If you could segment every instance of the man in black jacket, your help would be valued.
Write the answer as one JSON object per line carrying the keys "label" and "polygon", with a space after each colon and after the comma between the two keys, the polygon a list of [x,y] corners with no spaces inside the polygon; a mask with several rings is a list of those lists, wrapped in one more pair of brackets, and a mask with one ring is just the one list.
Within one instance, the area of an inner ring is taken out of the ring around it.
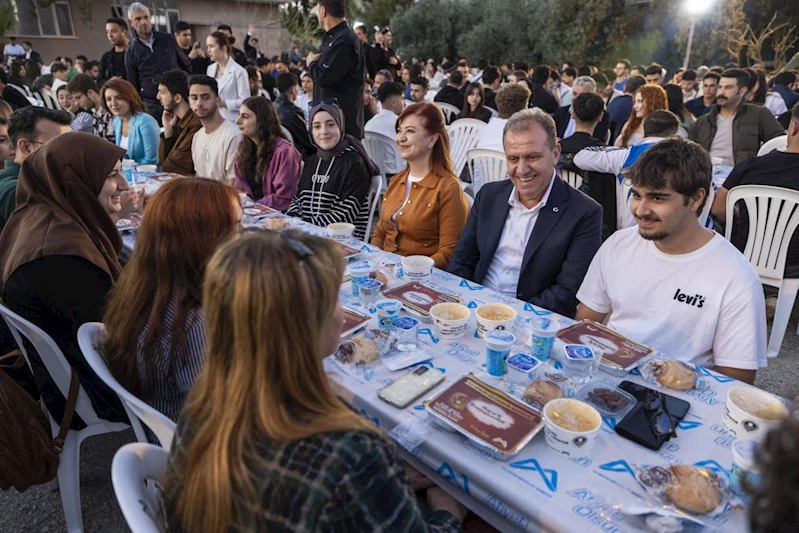
{"label": "man in black jacket", "polygon": [[326,32],[323,41],[320,53],[310,53],[306,60],[309,72],[314,82],[314,100],[331,99],[335,98],[344,115],[346,132],[359,139],[363,138],[364,116],[364,104],[363,95],[365,63],[360,42],[345,19],[347,0],[320,0],[316,8],[320,26]]}
{"label": "man in black jacket", "polygon": [[137,36],[125,52],[125,63],[127,74],[127,79],[139,92],[147,107],[148,111],[160,124],[164,110],[156,98],[158,89],[157,79],[160,74],[170,70],[179,69],[190,72],[190,61],[178,46],[173,36],[167,33],[153,31],[149,10],[145,5],[135,1],[128,9],[129,23],[134,27]]}
{"label": "man in black jacket", "polygon": [[[247,57],[245,53],[240,49],[236,47],[232,47],[232,55],[235,61],[242,66],[246,68],[247,62]],[[226,35],[230,41],[231,47],[235,42],[235,38],[232,34],[232,30],[230,26],[226,24],[220,24],[217,29],[220,32]]]}
{"label": "man in black jacket", "polygon": [[464,81],[463,74],[458,70],[453,70],[450,74],[447,85],[437,93],[434,99],[435,102],[441,102],[449,104],[461,109],[463,108],[464,98],[463,94],[461,90],[464,85]]}
{"label": "man in black jacket", "polygon": [[548,113],[554,113],[558,108],[558,101],[548,90],[551,80],[551,72],[549,67],[545,65],[535,67],[532,78],[533,83],[532,92],[532,96],[530,102],[530,107],[537,107]]}
{"label": "man in black jacket", "polygon": [[388,70],[391,74],[393,79],[397,80],[397,70],[399,66],[399,61],[394,50],[391,47],[393,37],[390,28],[385,27],[379,31],[380,41],[376,41],[375,46],[370,48],[371,54],[371,62],[375,73],[381,70]]}
{"label": "man in black jacket", "polygon": [[191,72],[197,74],[205,74],[210,63],[210,61],[201,47],[198,42],[196,46],[194,40],[195,36],[192,26],[183,21],[178,21],[173,28],[173,34],[179,47],[191,62]]}
{"label": "man in black jacket", "polygon": [[292,73],[282,73],[277,76],[276,84],[280,95],[276,100],[274,104],[280,119],[281,125],[285,127],[292,136],[295,148],[299,151],[304,158],[316,153],[316,149],[311,142],[306,122],[302,110],[294,104],[298,91],[298,78]]}
{"label": "man in black jacket", "polygon": [[102,57],[100,63],[100,83],[107,81],[114,77],[120,77],[127,80],[127,74],[125,64],[125,52],[129,44],[128,31],[128,27],[125,21],[120,18],[109,18],[106,23],[106,34],[109,41],[112,45],[112,49],[106,52]]}

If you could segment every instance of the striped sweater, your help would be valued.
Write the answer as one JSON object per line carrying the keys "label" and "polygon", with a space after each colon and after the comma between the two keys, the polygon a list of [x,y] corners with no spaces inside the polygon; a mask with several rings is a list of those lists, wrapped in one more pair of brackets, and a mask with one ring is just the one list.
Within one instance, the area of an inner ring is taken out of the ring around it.
{"label": "striped sweater", "polygon": [[321,159],[317,154],[307,159],[300,180],[298,191],[291,202],[287,215],[296,217],[324,228],[331,223],[342,222],[353,223],[356,227],[354,234],[356,238],[363,239],[368,221],[368,193],[372,182],[365,163],[360,155],[352,149],[348,149],[332,159]]}

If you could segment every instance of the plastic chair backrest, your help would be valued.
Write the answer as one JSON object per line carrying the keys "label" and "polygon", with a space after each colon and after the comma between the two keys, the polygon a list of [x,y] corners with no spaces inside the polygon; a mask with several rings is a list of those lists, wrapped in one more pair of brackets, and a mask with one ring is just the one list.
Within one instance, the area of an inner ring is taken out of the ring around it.
{"label": "plastic chair backrest", "polygon": [[572,170],[565,169],[559,168],[558,173],[562,180],[569,184],[573,188],[579,190],[583,182],[583,176],[576,172]]}
{"label": "plastic chair backrest", "polygon": [[453,105],[447,103],[441,102],[434,102],[434,104],[440,108],[444,114],[446,120],[448,124],[452,122],[454,118],[462,111]]}
{"label": "plastic chair backrest", "polygon": [[770,153],[775,150],[781,151],[783,152],[787,149],[788,139],[787,135],[782,135],[773,138],[763,144],[758,151],[757,156],[761,156]]}
{"label": "plastic chair backrest", "polygon": [[[783,278],[788,248],[791,240],[799,224],[799,191],[778,187],[751,185],[733,187],[726,197],[726,213],[733,214],[735,205],[739,201],[743,201],[747,209],[749,224],[749,229],[743,254],[750,262],[764,283],[773,286],[778,286]],[[724,237],[730,240],[735,222],[734,218],[729,214]]]}
{"label": "plastic chair backrest", "polygon": [[632,187],[629,180],[625,179],[621,182],[617,179],[615,179],[616,189],[616,201],[617,223],[617,229],[623,229],[632,225],[630,221],[632,217],[629,213],[629,203],[630,191]]}
{"label": "plastic chair backrest", "polygon": [[114,456],[112,464],[112,482],[117,500],[127,523],[133,533],[161,533],[162,529],[156,516],[160,507],[157,495],[148,485],[148,481],[159,482],[166,471],[168,460],[168,451],[155,445],[143,443],[130,443],[121,447]]}
{"label": "plastic chair backrest", "polygon": [[[140,420],[155,434],[164,449],[169,451],[176,425],[173,421],[131,393],[121,385],[111,373],[103,356],[97,348],[104,338],[104,326],[100,323],[94,322],[81,325],[78,331],[78,342],[85,359],[92,369],[103,382],[117,394],[128,411],[135,415],[130,417],[135,430],[136,423]],[[147,442],[146,435],[142,432],[136,432],[140,442]]]}
{"label": "plastic chair backrest", "polygon": [[286,136],[288,141],[293,145],[294,145],[294,141],[292,135],[286,127],[281,125],[281,128],[283,132]]}
{"label": "plastic chair backrest", "polygon": [[497,110],[493,108],[488,106],[483,106],[492,113],[492,118],[500,117],[499,116],[499,114]]}
{"label": "plastic chair backrest", "polygon": [[[707,198],[699,217],[699,221],[700,225],[704,227],[708,227],[710,212],[715,195],[715,189],[712,184],[711,184]],[[713,229],[712,222],[708,229]]]}
{"label": "plastic chair backrest", "polygon": [[367,199],[369,204],[369,217],[364,238],[364,242],[368,243],[370,240],[375,213],[379,204],[381,203],[381,192],[383,189],[383,175],[372,176],[372,183],[369,190]]}
{"label": "plastic chair backrest", "polygon": [[[31,368],[31,354],[28,353],[22,337],[26,338],[32,345],[36,353],[53,381],[65,399],[68,395],[72,369],[58,346],[50,336],[38,327],[15,313],[3,304],[0,304],[0,313],[8,325],[23,355]],[[100,423],[100,419],[96,413],[87,394],[81,384],[74,412],[88,425]]]}
{"label": "plastic chair backrest", "polygon": [[467,203],[470,211],[474,204],[474,198],[469,194],[465,192],[464,191],[464,195],[467,201]]}
{"label": "plastic chair backrest", "polygon": [[450,155],[456,177],[460,177],[467,160],[467,155],[470,150],[476,147],[479,137],[480,132],[486,123],[476,119],[465,118],[456,120],[447,129],[449,137],[450,147]]}
{"label": "plastic chair backrest", "polygon": [[467,154],[467,159],[472,178],[472,184],[475,197],[484,184],[502,180],[507,178],[507,161],[503,152],[493,150],[472,148]]}
{"label": "plastic chair backrest", "polygon": [[398,173],[404,166],[397,146],[395,140],[376,132],[365,132],[365,137],[363,140],[363,146],[370,158],[378,167],[383,175],[387,177],[394,174]]}

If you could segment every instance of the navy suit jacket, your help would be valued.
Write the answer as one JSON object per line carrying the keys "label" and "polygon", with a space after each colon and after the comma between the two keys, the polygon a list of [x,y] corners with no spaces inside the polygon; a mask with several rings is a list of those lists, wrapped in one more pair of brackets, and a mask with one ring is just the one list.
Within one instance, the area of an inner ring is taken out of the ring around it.
{"label": "navy suit jacket", "polygon": [[[601,243],[602,209],[595,201],[562,181],[556,176],[547,204],[540,213],[527,243],[521,266],[516,298],[566,316],[574,316],[578,302],[575,296]],[[483,283],[498,246],[510,209],[508,202],[514,184],[509,179],[484,185],[479,191],[448,267],[449,272],[477,283]]]}

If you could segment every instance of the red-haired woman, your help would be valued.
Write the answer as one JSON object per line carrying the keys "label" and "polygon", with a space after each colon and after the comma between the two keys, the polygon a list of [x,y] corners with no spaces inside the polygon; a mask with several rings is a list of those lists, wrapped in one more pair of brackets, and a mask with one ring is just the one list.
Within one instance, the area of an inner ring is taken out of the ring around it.
{"label": "red-haired woman", "polygon": [[204,178],[183,178],[167,182],[150,200],[137,237],[136,247],[128,264],[111,292],[104,317],[107,336],[103,349],[112,373],[125,388],[176,422],[186,397],[205,362],[206,331],[204,318],[201,308],[202,281],[205,265],[218,245],[234,237],[240,226],[242,215],[238,193],[232,188],[218,181]]}
{"label": "red-haired woman", "polygon": [[101,88],[101,98],[106,110],[113,116],[113,126],[117,145],[126,150],[124,158],[135,160],[137,165],[154,165],[158,163],[158,153],[160,138],[160,129],[156,120],[148,114],[145,106],[137,91],[132,84],[125,80],[118,78],[112,78]]}
{"label": "red-haired woman", "polygon": [[399,147],[401,157],[408,163],[405,170],[392,178],[384,197],[381,215],[371,242],[384,250],[402,255],[425,255],[433,258],[437,268],[445,268],[452,255],[468,215],[468,204],[452,168],[446,123],[442,112],[432,103],[420,103],[406,108],[398,118],[396,141]]}
{"label": "red-haired woman", "polygon": [[644,138],[643,122],[647,115],[654,111],[661,110],[669,110],[667,92],[660,85],[648,84],[639,88],[634,95],[633,111],[622,129],[621,133],[616,142],[616,146],[627,147],[632,145]]}

